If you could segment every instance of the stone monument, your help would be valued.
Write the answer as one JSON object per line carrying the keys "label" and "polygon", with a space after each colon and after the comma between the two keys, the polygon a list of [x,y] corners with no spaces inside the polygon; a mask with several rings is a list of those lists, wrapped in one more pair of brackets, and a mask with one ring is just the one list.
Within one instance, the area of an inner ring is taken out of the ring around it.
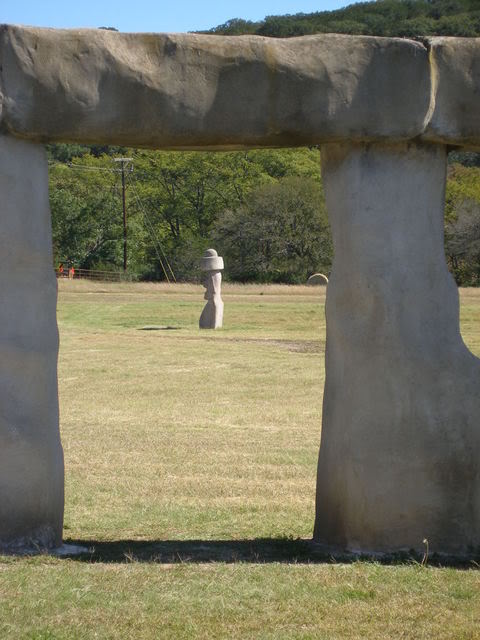
{"label": "stone monument", "polygon": [[480,149],[480,39],[435,37],[422,40],[324,34],[288,39],[190,34],[126,34],[103,30],[61,30],[1,25],[0,38],[0,548],[53,548],[61,544],[63,509],[63,460],[58,428],[56,294],[52,260],[45,142],[80,142],[152,148],[225,150],[249,148],[320,145],[324,185],[336,256],[326,295],[327,334],[326,376],[314,539],[325,546],[357,551],[387,552],[413,548],[422,551],[425,537],[432,552],[466,554],[480,546],[480,361],[464,346],[459,329],[458,291],[446,267],[443,245],[443,215],[448,148]]}
{"label": "stone monument", "polygon": [[222,276],[221,272],[224,268],[223,258],[219,257],[215,249],[207,249],[201,259],[201,268],[204,273],[204,285],[206,289],[204,297],[207,302],[203,310],[199,320],[199,328],[204,329],[214,329],[221,328],[223,324],[223,316],[224,304],[221,297],[221,286]]}

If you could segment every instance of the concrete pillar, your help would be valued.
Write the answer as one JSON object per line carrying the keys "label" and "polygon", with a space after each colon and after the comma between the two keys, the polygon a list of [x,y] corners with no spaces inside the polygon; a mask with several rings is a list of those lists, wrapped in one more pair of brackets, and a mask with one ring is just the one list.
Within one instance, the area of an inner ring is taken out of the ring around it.
{"label": "concrete pillar", "polygon": [[480,361],[469,352],[460,336],[458,292],[444,258],[443,217],[446,174],[446,149],[438,145],[334,144],[322,146],[322,169],[327,203],[334,240],[335,261],[328,287],[326,308],[327,326],[326,373],[322,434],[318,470],[315,540],[331,547],[364,552],[389,552],[404,549],[424,550],[423,540],[428,538],[430,551],[464,554],[480,546]]}
{"label": "concrete pillar", "polygon": [[46,154],[42,146],[1,135],[0,140],[0,550],[13,550],[58,547],[61,543],[63,515],[63,457],[58,424],[57,365],[58,337],[56,321],[56,282],[52,261],[51,232]]}

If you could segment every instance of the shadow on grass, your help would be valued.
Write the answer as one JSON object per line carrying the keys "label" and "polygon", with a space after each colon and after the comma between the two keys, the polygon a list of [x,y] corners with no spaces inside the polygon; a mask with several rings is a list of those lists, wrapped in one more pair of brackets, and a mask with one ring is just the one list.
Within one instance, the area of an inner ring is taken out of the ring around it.
{"label": "shadow on grass", "polygon": [[472,553],[471,558],[461,558],[433,555],[427,558],[413,551],[372,557],[353,554],[329,551],[310,540],[286,538],[257,538],[255,539],[230,540],[125,540],[103,541],[83,539],[68,540],[64,542],[88,548],[88,552],[74,557],[77,561],[99,563],[122,563],[135,562],[168,564],[195,563],[267,563],[320,564],[351,563],[361,561],[375,562],[391,565],[422,565],[476,569],[480,569],[480,550]]}
{"label": "shadow on grass", "polygon": [[166,326],[148,325],[149,326],[144,326],[138,329],[138,330],[143,331],[161,331],[180,330],[181,328],[182,327],[174,326],[169,326],[171,325]]}

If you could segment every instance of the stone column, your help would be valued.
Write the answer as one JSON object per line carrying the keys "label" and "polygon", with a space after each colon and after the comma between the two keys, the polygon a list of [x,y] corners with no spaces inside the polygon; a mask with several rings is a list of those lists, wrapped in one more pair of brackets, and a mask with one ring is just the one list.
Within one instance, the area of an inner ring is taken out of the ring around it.
{"label": "stone column", "polygon": [[364,552],[384,552],[424,548],[423,540],[428,538],[430,551],[463,554],[480,545],[480,362],[465,347],[459,331],[459,307],[457,287],[448,271],[444,257],[443,218],[446,172],[446,149],[440,145],[398,144],[333,144],[322,147],[322,170],[335,250],[335,261],[328,287],[326,308],[327,324],[326,370],[322,435],[318,468],[315,540],[331,547]]}
{"label": "stone column", "polygon": [[52,260],[50,212],[49,208],[47,159],[43,147],[2,135],[0,139],[0,550],[13,550],[58,547],[61,543],[63,515],[63,457],[58,424],[57,365],[58,337],[56,321],[56,282]]}

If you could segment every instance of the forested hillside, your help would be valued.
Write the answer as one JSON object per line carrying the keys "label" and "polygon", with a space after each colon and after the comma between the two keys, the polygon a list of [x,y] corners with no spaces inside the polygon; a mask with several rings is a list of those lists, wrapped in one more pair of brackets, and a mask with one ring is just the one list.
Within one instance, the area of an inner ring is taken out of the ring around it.
{"label": "forested hillside", "polygon": [[226,35],[253,34],[272,37],[288,37],[319,33],[341,33],[359,35],[414,37],[433,35],[480,37],[480,0],[378,0],[376,1],[356,3],[339,10],[278,16],[272,15],[259,22],[252,22],[236,18],[212,29],[211,33]]}
{"label": "forested hillside", "polygon": [[[170,273],[169,264],[178,280],[198,279],[198,258],[206,247],[213,246],[225,257],[226,277],[240,281],[275,282],[304,282],[312,272],[330,270],[333,252],[324,202],[320,168],[320,151],[314,148],[217,153],[150,151],[99,146],[49,145],[50,186],[55,262],[87,269],[121,270],[123,262],[123,238],[121,176],[115,156],[132,157],[126,176],[128,275],[143,279],[165,279]],[[212,33],[252,33],[270,36],[289,36],[321,32],[333,32],[393,36],[418,36],[436,34],[465,36],[480,35],[480,0],[380,0],[356,4],[338,11],[268,17],[259,24],[236,19],[213,29]],[[480,154],[456,153],[450,155],[446,213],[446,259],[458,284],[480,286]]]}

